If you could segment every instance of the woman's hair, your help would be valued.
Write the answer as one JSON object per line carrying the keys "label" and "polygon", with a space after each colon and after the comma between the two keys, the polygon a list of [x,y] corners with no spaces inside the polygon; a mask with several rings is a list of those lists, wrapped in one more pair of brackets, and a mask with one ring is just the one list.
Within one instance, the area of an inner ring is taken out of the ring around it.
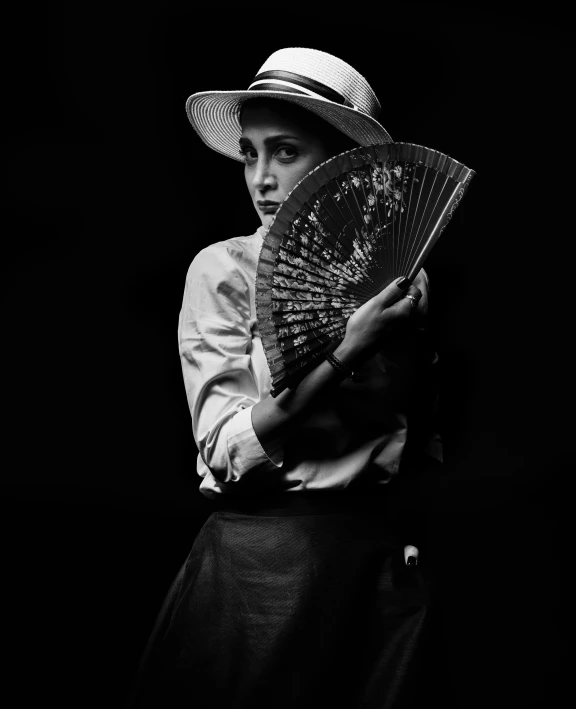
{"label": "woman's hair", "polygon": [[360,146],[357,142],[317,115],[298,105],[281,99],[264,97],[256,97],[246,100],[240,107],[239,119],[241,124],[244,107],[249,103],[251,107],[260,108],[265,107],[300,125],[309,133],[317,138],[325,147],[327,154],[331,157]]}

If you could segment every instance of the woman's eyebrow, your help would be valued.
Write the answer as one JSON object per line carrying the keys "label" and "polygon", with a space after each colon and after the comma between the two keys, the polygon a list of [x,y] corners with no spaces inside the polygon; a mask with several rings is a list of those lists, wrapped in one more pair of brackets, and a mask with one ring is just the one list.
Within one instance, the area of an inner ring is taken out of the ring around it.
{"label": "woman's eyebrow", "polygon": [[[264,144],[268,146],[276,143],[283,140],[294,140],[298,141],[302,139],[292,134],[275,134],[264,139]],[[252,146],[252,141],[248,138],[242,136],[239,140],[240,147],[245,147]]]}
{"label": "woman's eyebrow", "polygon": [[286,139],[293,140],[301,140],[297,136],[290,134],[276,134],[268,137],[264,140],[264,144],[269,145]]}

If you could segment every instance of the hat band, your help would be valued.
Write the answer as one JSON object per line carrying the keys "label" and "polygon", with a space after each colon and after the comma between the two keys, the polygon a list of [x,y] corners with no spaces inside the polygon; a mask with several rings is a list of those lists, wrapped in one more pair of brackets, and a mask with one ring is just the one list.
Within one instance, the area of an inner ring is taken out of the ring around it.
{"label": "hat band", "polygon": [[247,90],[279,90],[311,96],[318,98],[323,98],[335,103],[350,107],[354,107],[352,103],[340,94],[332,89],[316,81],[295,73],[277,70],[273,70],[259,73]]}

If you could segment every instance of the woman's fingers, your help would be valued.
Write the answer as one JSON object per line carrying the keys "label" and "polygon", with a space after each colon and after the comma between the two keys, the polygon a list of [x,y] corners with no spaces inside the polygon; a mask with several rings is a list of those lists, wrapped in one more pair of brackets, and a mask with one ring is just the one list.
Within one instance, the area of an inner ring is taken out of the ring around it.
{"label": "woman's fingers", "polygon": [[427,277],[424,271],[422,269],[414,279],[413,284],[419,288],[423,296],[419,299],[418,307],[414,309],[420,314],[425,315],[428,310],[428,301],[429,293]]}
{"label": "woman's fingers", "polygon": [[404,306],[407,304],[403,303],[402,304],[402,300],[408,300],[412,309],[416,309],[422,296],[422,291],[418,287],[413,285],[409,289],[407,293],[405,294],[403,299],[399,302]]}
{"label": "woman's fingers", "polygon": [[400,278],[390,284],[385,288],[375,297],[382,308],[389,308],[398,303],[403,310],[409,303],[412,307],[416,307],[422,296],[422,292],[417,285],[412,284],[404,278]]}
{"label": "woman's fingers", "polygon": [[388,307],[402,298],[409,292],[412,287],[409,281],[404,278],[399,278],[391,283],[379,293],[376,297],[378,299],[379,305],[383,308]]}
{"label": "woman's fingers", "polygon": [[422,293],[417,286],[412,285],[404,292],[402,294],[398,300],[385,307],[385,311],[389,316],[396,317],[409,317],[412,311],[417,309]]}
{"label": "woman's fingers", "polygon": [[418,562],[419,552],[418,547],[411,545],[406,545],[404,548],[404,558],[406,566],[416,566]]}
{"label": "woman's fingers", "polygon": [[417,285],[412,285],[404,279],[397,279],[377,295],[365,303],[352,314],[347,323],[345,341],[348,346],[348,354],[352,357],[367,356],[387,332],[396,328],[400,321],[408,319],[413,311],[417,310],[418,304],[422,297],[422,292]]}

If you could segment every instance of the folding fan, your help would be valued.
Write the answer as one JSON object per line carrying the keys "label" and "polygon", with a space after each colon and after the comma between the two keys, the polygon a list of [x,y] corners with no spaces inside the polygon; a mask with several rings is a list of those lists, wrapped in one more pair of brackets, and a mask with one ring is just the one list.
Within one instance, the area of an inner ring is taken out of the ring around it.
{"label": "folding fan", "polygon": [[407,143],[392,143],[357,148],[335,157],[318,166],[296,185],[280,207],[265,237],[258,262],[256,282],[256,302],[258,323],[272,379],[272,396],[295,384],[318,364],[343,339],[347,320],[355,310],[400,276],[415,277],[466,191],[474,172],[446,155],[419,145]]}

